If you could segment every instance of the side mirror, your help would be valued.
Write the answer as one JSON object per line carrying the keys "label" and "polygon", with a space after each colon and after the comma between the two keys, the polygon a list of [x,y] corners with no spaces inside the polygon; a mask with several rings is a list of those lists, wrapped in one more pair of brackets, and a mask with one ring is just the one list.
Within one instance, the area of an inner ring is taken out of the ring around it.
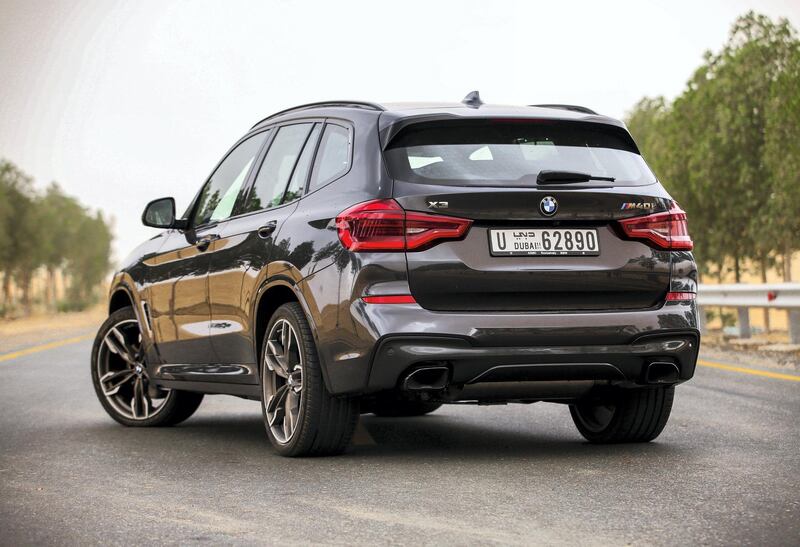
{"label": "side mirror", "polygon": [[175,203],[174,198],[168,197],[154,200],[147,204],[142,216],[142,221],[144,225],[157,228],[184,228],[185,221],[175,218]]}

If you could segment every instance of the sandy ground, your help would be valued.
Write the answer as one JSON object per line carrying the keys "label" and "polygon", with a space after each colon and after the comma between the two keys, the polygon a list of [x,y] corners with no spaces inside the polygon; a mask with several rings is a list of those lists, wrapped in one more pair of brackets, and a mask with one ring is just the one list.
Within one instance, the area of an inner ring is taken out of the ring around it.
{"label": "sandy ground", "polygon": [[92,333],[99,327],[106,315],[105,305],[98,305],[85,311],[56,314],[40,315],[25,318],[10,320],[0,320],[0,353],[5,353],[48,342]]}
{"label": "sandy ground", "polygon": [[788,335],[784,332],[766,334],[762,333],[745,340],[724,336],[718,331],[712,331],[702,336],[701,345],[701,357],[706,359],[733,364],[766,368],[780,369],[789,373],[800,371],[800,346],[793,344],[788,344]]}

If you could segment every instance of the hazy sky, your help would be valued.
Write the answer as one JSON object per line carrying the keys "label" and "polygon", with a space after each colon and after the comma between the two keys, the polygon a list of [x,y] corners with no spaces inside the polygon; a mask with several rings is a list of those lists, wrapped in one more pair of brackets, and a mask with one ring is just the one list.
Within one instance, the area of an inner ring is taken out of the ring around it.
{"label": "hazy sky", "polygon": [[140,225],[141,209],[152,198],[173,195],[182,211],[226,149],[255,122],[274,111],[300,103],[329,99],[398,100],[459,100],[470,90],[479,89],[486,102],[521,104],[556,102],[581,104],[619,118],[643,95],[677,96],[706,49],[719,49],[735,17],[752,8],[774,17],[783,16],[800,27],[800,1],[674,0],[661,2],[627,1],[501,1],[309,2],[236,2],[100,1],[58,2],[0,0],[0,154],[34,176],[40,188],[54,179],[84,203],[112,214],[115,220],[117,259],[155,232]]}

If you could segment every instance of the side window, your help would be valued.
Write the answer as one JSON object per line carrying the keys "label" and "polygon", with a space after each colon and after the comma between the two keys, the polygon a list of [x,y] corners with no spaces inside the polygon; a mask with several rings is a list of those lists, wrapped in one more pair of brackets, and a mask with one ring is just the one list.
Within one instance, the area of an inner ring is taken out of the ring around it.
{"label": "side window", "polygon": [[310,172],[313,159],[322,124],[316,123],[308,138],[289,182],[284,198],[283,202],[289,202],[301,196]]}
{"label": "side window", "polygon": [[215,221],[224,220],[230,216],[238,196],[262,145],[269,132],[262,132],[247,139],[241,143],[232,151],[228,155],[213,173],[201,191],[192,221],[192,226],[200,226]]}
{"label": "side window", "polygon": [[289,181],[293,174],[297,161],[313,127],[314,123],[302,123],[280,127],[264,159],[247,200],[245,211],[255,211],[275,206],[281,203]]}
{"label": "side window", "polygon": [[345,127],[333,124],[326,124],[318,152],[309,187],[310,192],[343,175],[349,169],[350,153],[350,142],[349,131]]}

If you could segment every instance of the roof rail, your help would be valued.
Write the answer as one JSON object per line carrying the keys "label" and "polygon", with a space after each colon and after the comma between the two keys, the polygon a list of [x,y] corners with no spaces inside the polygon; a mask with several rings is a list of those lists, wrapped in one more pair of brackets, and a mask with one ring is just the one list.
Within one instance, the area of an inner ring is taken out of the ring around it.
{"label": "roof rail", "polygon": [[340,100],[325,101],[309,103],[285,109],[270,115],[254,124],[253,128],[268,120],[290,112],[313,108],[328,107],[338,107],[359,108],[378,111],[385,111],[385,108],[376,103],[360,101]]}
{"label": "roof rail", "polygon": [[586,107],[581,106],[577,105],[559,104],[537,104],[535,105],[527,105],[532,107],[549,108],[559,109],[577,112],[594,115],[598,115],[598,113]]}

